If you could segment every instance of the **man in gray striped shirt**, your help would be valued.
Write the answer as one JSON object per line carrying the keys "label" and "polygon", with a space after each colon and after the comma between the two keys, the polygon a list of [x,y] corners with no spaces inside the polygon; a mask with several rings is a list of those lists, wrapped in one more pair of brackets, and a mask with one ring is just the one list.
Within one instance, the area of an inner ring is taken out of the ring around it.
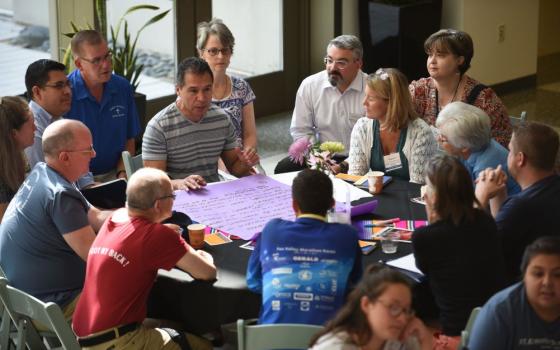
{"label": "man in gray striped shirt", "polygon": [[148,124],[143,137],[142,154],[144,165],[166,171],[171,178],[174,189],[197,189],[209,182],[219,181],[218,172],[218,159],[221,157],[231,174],[239,177],[251,174],[252,167],[258,162],[258,156],[254,150],[241,151],[235,137],[234,127],[226,113],[217,106],[211,105],[212,95],[213,74],[205,60],[193,57],[184,60],[179,64],[176,84],[177,100],[155,115]]}

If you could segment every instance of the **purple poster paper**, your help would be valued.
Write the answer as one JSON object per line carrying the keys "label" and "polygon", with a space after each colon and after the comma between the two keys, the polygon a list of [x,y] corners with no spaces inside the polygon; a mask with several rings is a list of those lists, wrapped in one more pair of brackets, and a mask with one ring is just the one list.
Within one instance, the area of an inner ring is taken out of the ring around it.
{"label": "purple poster paper", "polygon": [[189,215],[193,220],[238,236],[243,239],[247,240],[253,237],[256,233],[261,232],[265,224],[273,218],[280,218],[288,220],[295,220],[295,215],[292,208],[291,187],[263,175],[254,175],[236,180],[210,185],[199,191],[176,191],[177,197],[174,203],[173,209]]}

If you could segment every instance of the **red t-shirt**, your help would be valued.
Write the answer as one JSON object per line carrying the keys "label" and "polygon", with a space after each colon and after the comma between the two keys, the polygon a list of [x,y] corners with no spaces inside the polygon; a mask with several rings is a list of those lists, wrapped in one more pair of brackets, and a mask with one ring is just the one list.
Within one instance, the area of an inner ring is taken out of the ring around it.
{"label": "red t-shirt", "polygon": [[105,222],[89,250],[84,288],[73,316],[73,327],[76,334],[82,337],[120,325],[136,322],[142,322],[146,316],[146,304],[149,293],[160,268],[168,270],[174,267],[179,260],[188,251],[189,247],[179,234],[164,225],[153,223],[141,218],[134,218],[127,222],[121,223],[112,222],[112,217]]}

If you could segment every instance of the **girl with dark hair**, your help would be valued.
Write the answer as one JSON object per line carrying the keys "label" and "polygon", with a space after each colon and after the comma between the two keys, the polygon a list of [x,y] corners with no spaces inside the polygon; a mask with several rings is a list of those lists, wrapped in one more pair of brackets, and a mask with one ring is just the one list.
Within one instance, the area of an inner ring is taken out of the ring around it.
{"label": "girl with dark hair", "polygon": [[[419,286],[418,290],[429,289],[435,300],[443,335],[438,336],[436,349],[456,349],[459,341],[461,332],[465,327],[471,310],[487,301],[489,297],[503,286],[502,280],[504,272],[503,259],[495,222],[489,214],[473,206],[478,203],[475,197],[471,179],[467,170],[457,158],[444,154],[438,154],[429,161],[426,171],[427,190],[425,195],[426,209],[429,225],[416,230],[412,238],[412,244],[417,267],[426,275],[427,283]],[[426,301],[420,300],[417,305],[425,305]]]}
{"label": "girl with dark hair", "polygon": [[474,53],[473,41],[468,33],[451,29],[442,29],[429,37],[424,44],[424,48],[427,55],[427,69],[430,77],[412,81],[409,88],[416,110],[428,124],[434,125],[441,110],[448,104],[455,101],[461,101],[475,106],[486,112],[491,120],[492,138],[507,148],[508,143],[511,136],[512,129],[508,114],[502,102],[493,90],[465,74],[470,67],[470,63]]}
{"label": "girl with dark hair", "polygon": [[332,320],[328,322],[324,330],[315,336],[311,342],[311,350],[354,350],[401,349],[407,350],[418,349],[432,349],[432,340],[431,336],[421,321],[415,317],[411,307],[411,283],[407,278],[395,270],[379,265],[370,265],[365,272],[360,282],[350,294],[346,303]]}
{"label": "girl with dark hair", "polygon": [[0,163],[3,165],[0,168],[0,222],[8,205],[20,186],[24,181],[27,163],[23,150],[33,144],[35,128],[34,120],[33,116],[24,100],[18,97],[6,96],[8,97],[0,97]]}

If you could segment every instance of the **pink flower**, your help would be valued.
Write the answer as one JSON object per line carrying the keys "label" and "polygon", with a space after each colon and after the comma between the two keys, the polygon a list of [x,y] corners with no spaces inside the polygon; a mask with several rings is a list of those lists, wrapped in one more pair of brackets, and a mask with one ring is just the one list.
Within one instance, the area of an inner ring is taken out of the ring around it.
{"label": "pink flower", "polygon": [[292,143],[292,144],[289,148],[288,152],[289,156],[292,161],[302,165],[304,164],[305,158],[307,156],[312,145],[310,141],[306,138],[301,138]]}

